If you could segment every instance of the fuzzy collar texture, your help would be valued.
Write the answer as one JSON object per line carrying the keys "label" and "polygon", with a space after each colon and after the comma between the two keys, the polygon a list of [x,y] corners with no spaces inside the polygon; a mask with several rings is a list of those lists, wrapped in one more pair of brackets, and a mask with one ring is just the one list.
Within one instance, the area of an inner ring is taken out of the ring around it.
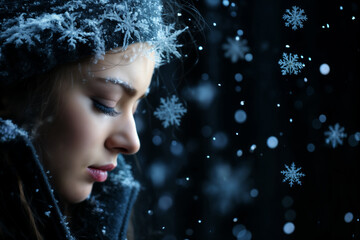
{"label": "fuzzy collar texture", "polygon": [[[49,182],[52,173],[45,172],[38,158],[34,148],[25,131],[21,130],[9,120],[0,119],[0,212],[0,233],[4,234],[7,239],[31,239],[28,235],[30,231],[24,227],[29,221],[20,207],[21,203],[20,194],[16,189],[18,189],[18,175],[23,183],[23,190],[33,212],[36,217],[36,222],[39,230],[43,235],[45,239],[92,239],[125,240],[130,213],[140,188],[139,183],[132,178],[130,166],[125,163],[123,157],[119,155],[117,168],[111,172],[107,181],[99,184],[95,183],[91,196],[83,202],[75,206],[71,219],[65,217],[60,210],[56,196]],[[7,162],[3,159],[5,153],[9,156],[11,163]]]}
{"label": "fuzzy collar texture", "polygon": [[59,0],[23,0],[19,1],[9,0],[0,0],[0,81],[9,82],[27,78],[33,75],[48,71],[59,64],[76,61],[88,56],[95,56],[94,61],[101,59],[105,52],[120,47],[126,49],[128,45],[138,42],[148,43],[155,52],[157,66],[170,61],[171,56],[180,57],[178,50],[181,45],[177,43],[177,38],[185,29],[176,30],[174,23],[165,23],[163,19],[163,5],[161,0],[71,0],[67,1]]}

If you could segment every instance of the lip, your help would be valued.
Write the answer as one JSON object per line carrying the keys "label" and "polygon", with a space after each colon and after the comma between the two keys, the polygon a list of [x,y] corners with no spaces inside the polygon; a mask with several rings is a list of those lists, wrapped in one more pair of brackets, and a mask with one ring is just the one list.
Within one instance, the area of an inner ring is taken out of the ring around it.
{"label": "lip", "polygon": [[97,169],[103,171],[112,171],[116,166],[113,164],[106,164],[108,165],[96,166],[91,166],[88,168]]}
{"label": "lip", "polygon": [[91,166],[87,168],[88,171],[90,176],[91,176],[94,181],[98,182],[102,182],[106,181],[107,177],[108,177],[108,173],[106,172],[113,170],[116,166],[113,164],[107,164],[109,165],[97,166]]}

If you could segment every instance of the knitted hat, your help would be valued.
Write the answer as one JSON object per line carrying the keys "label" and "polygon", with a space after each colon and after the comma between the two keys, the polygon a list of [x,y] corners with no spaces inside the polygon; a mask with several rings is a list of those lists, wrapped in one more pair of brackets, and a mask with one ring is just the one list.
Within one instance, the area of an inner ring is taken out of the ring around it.
{"label": "knitted hat", "polygon": [[151,50],[156,52],[157,66],[170,61],[171,56],[181,57],[177,49],[182,45],[177,43],[177,36],[186,29],[176,30],[174,23],[170,24],[164,22],[162,18],[163,6],[161,0],[40,0],[36,1],[28,0],[0,0],[0,82],[10,82],[24,79],[33,75],[48,71],[59,64],[76,61],[87,56],[95,56],[95,59],[100,59],[107,51],[120,47],[125,50],[129,44],[140,42],[145,42],[152,46]]}

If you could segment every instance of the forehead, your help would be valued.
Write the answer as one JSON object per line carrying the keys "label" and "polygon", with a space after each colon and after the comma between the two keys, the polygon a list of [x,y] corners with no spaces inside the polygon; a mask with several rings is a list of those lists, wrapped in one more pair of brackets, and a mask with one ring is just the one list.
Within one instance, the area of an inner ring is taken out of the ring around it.
{"label": "forehead", "polygon": [[130,64],[135,61],[138,57],[145,56],[149,57],[151,60],[155,60],[155,52],[153,47],[146,43],[135,43],[130,45],[125,49],[121,48],[121,47],[110,50],[101,58],[98,60],[96,64],[105,65],[109,63],[115,63],[123,65]]}
{"label": "forehead", "polygon": [[132,86],[132,87],[141,91],[145,88],[147,88],[150,83],[155,66],[154,54],[150,52],[152,50],[149,47],[143,44],[134,44],[129,46],[126,51],[117,50],[109,52],[103,56],[105,57],[95,63],[92,62],[91,61],[86,69],[88,75],[92,78],[113,79],[117,79],[120,81],[125,82]]}

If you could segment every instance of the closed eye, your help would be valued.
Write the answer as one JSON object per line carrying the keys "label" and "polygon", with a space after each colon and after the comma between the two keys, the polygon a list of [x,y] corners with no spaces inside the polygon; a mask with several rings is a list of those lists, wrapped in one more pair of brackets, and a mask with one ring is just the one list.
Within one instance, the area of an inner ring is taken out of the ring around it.
{"label": "closed eye", "polygon": [[115,117],[121,114],[121,112],[116,111],[114,108],[105,106],[106,105],[102,104],[98,101],[94,99],[91,99],[93,102],[94,107],[99,111],[104,114],[107,115],[114,117]]}

